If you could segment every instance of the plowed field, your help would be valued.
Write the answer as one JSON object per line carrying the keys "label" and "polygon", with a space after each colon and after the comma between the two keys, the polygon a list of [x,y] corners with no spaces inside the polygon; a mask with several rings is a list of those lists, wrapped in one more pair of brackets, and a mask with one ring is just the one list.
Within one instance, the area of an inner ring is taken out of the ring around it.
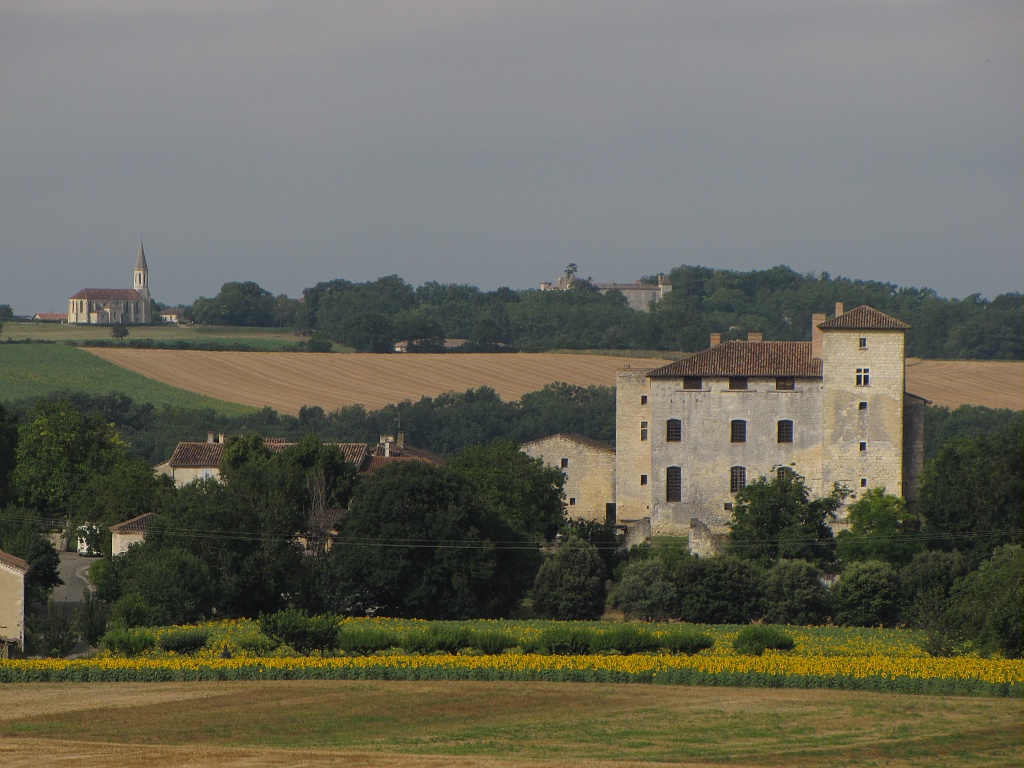
{"label": "plowed field", "polygon": [[627,365],[649,367],[664,365],[668,361],[592,355],[550,354],[514,354],[400,355],[224,352],[118,349],[89,349],[94,354],[127,369],[183,389],[234,402],[261,407],[266,405],[282,413],[296,414],[302,405],[318,405],[329,411],[358,402],[371,410],[407,399],[414,401],[449,391],[462,392],[485,385],[495,389],[504,400],[515,400],[552,382],[614,386],[616,370]]}
{"label": "plowed field", "polygon": [[[665,364],[664,360],[593,355],[535,354],[396,355],[178,351],[134,349],[89,349],[94,354],[120,366],[165,383],[211,397],[295,414],[302,405],[319,405],[328,411],[359,402],[371,410],[404,400],[485,386],[493,387],[505,400],[514,400],[555,380],[582,385],[614,385],[616,369],[626,366],[647,367]],[[906,367],[907,390],[951,409],[964,404],[1021,410],[1024,406],[1024,361],[938,361],[910,358]]]}

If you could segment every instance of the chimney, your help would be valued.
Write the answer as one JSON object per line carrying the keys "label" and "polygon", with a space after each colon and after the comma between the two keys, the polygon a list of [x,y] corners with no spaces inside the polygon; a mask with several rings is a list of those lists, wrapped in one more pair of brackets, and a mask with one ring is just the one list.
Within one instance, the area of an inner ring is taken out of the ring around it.
{"label": "chimney", "polygon": [[404,432],[400,431],[397,434],[396,444],[400,449],[404,448]]}
{"label": "chimney", "polygon": [[390,457],[390,450],[391,442],[390,437],[383,442],[384,456],[386,458]]}
{"label": "chimney", "polygon": [[222,444],[226,442],[226,437],[224,433],[219,433],[217,442],[222,443]]}
{"label": "chimney", "polygon": [[721,344],[721,333],[710,333],[710,347],[717,346]]}
{"label": "chimney", "polygon": [[844,306],[843,302],[836,302],[835,307],[835,316],[838,317],[844,314]]}
{"label": "chimney", "polygon": [[748,342],[761,342],[763,339],[763,332],[748,332]]}
{"label": "chimney", "polygon": [[208,431],[207,442],[210,443],[214,443],[216,442],[215,437],[215,433],[212,431]]}
{"label": "chimney", "polygon": [[820,324],[825,322],[827,316],[823,313],[814,313],[812,317],[811,342],[811,358],[821,359],[822,355],[822,332],[818,327]]}

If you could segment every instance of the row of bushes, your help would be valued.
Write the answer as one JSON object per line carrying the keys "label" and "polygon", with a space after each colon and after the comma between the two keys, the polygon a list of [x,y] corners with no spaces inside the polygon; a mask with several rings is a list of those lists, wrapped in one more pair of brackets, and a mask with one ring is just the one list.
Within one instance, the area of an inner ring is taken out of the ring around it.
{"label": "row of bushes", "polygon": [[[239,641],[239,649],[257,654],[265,653],[285,644],[301,654],[336,652],[354,655],[369,655],[382,651],[396,649],[412,654],[456,653],[472,650],[487,655],[498,655],[515,648],[525,653],[552,655],[633,654],[659,652],[691,655],[714,646],[713,638],[704,633],[684,628],[656,631],[629,624],[613,625],[603,629],[567,624],[548,627],[531,637],[524,638],[500,629],[475,630],[463,625],[444,622],[432,623],[421,629],[403,631],[374,627],[342,627],[337,616],[329,614],[311,616],[300,610],[291,609],[260,617],[261,635],[249,636]],[[126,656],[134,656],[156,648],[179,654],[192,654],[205,647],[210,637],[209,631],[201,628],[181,628],[157,634],[144,630],[114,629],[103,637],[102,644],[110,652]],[[794,647],[794,639],[776,627],[755,625],[743,629],[733,643],[738,654],[759,655],[768,649],[789,650]]]}

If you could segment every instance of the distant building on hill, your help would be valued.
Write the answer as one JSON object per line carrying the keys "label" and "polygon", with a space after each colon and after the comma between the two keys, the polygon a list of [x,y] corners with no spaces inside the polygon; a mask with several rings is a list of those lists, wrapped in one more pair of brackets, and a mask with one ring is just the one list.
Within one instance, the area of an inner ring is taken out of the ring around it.
{"label": "distant building on hill", "polygon": [[[640,282],[622,283],[591,283],[600,293],[605,294],[613,290],[621,292],[625,297],[630,307],[639,311],[649,312],[652,304],[656,304],[672,291],[672,284],[669,278],[663,274],[658,274],[657,284]],[[559,277],[557,283],[543,282],[539,285],[542,291],[557,290],[569,290],[574,282],[578,280],[573,274],[566,277]]]}
{"label": "distant building on hill", "polygon": [[148,324],[153,321],[152,306],[148,280],[149,271],[141,241],[134,273],[134,287],[130,289],[103,289],[89,288],[80,290],[69,299],[67,322],[73,324],[96,324],[100,325],[121,324]]}

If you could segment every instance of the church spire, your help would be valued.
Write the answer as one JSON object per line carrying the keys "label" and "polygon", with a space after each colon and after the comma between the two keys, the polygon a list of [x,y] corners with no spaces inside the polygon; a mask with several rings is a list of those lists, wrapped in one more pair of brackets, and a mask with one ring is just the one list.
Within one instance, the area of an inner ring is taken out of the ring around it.
{"label": "church spire", "polygon": [[137,262],[135,266],[135,270],[148,270],[148,266],[146,260],[144,252],[143,244],[140,237],[140,247],[137,259]]}

